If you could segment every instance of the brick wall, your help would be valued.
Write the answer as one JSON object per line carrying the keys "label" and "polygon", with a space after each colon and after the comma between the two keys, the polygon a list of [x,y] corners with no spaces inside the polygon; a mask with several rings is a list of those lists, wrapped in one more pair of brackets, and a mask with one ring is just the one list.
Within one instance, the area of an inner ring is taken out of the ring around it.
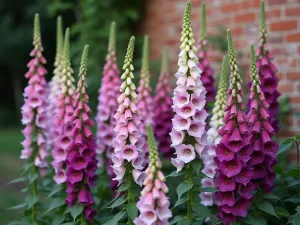
{"label": "brick wall", "polygon": [[[275,57],[275,63],[279,69],[278,77],[280,78],[279,89],[282,94],[287,95],[292,106],[292,110],[287,121],[288,129],[284,131],[283,136],[290,136],[300,133],[300,119],[296,117],[295,113],[300,111],[300,0],[265,0],[268,29],[268,45]],[[247,79],[249,75],[248,62],[249,64],[249,49],[251,44],[258,45],[259,18],[259,12],[260,0],[206,0],[207,7],[207,29],[208,35],[213,35],[217,33],[216,25],[221,23],[225,29],[229,28],[232,32],[236,50],[243,53],[238,62],[240,66],[246,68]],[[182,20],[185,6],[185,0],[146,0],[146,10],[144,20],[141,25],[140,33],[150,34],[151,48],[151,58],[156,60],[160,59],[161,50],[164,45],[168,45],[170,49],[171,73],[175,72],[176,68],[177,55],[179,51],[179,44]],[[203,0],[191,0],[192,4],[192,23],[194,34],[198,36],[200,23],[200,7]],[[211,58],[215,72],[214,76],[218,76],[220,70],[220,66],[219,62],[222,57],[219,52],[214,46],[210,46],[213,51]]]}

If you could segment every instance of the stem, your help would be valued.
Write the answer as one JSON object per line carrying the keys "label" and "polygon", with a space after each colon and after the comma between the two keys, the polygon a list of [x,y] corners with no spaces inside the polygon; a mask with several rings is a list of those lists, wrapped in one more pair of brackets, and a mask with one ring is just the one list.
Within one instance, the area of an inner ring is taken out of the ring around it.
{"label": "stem", "polygon": [[[188,220],[192,220],[193,216],[192,217],[192,212],[193,196],[192,190],[191,188],[188,192],[188,197],[187,195],[188,200],[187,205],[187,218]],[[191,165],[189,165],[188,172],[188,183],[192,183],[193,182],[192,177],[193,169]]]}
{"label": "stem", "polygon": [[[131,172],[128,172],[131,171],[132,171],[130,164],[128,167],[129,167],[128,171],[127,179],[128,188],[127,193],[127,204],[132,202],[132,192],[131,187],[132,181]],[[128,220],[127,224],[129,225],[133,225],[133,222],[129,216],[128,215]]]}
{"label": "stem", "polygon": [[[33,224],[36,220],[36,210],[34,209],[36,209],[35,205],[36,205],[35,203],[32,207],[32,222]],[[37,195],[37,184],[36,179],[33,183],[32,191],[32,195],[35,196]],[[37,167],[33,166],[33,170],[36,174],[36,168]]]}
{"label": "stem", "polygon": [[297,164],[299,167],[300,161],[300,153],[299,142],[297,139],[296,142],[294,143],[296,143],[297,157]]}

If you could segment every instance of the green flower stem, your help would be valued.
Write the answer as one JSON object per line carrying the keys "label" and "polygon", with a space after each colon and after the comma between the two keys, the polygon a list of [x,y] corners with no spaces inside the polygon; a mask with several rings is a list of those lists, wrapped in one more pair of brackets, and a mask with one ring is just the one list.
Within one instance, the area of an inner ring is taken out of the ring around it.
{"label": "green flower stem", "polygon": [[[132,175],[131,170],[132,172],[132,168],[131,164],[128,164],[127,168],[128,167],[127,171],[131,171],[129,172],[128,172],[126,181],[128,186],[127,195],[127,204],[131,203],[132,201],[133,203],[132,187]],[[128,219],[127,224],[129,225],[133,225],[133,222],[129,216],[128,214]]]}
{"label": "green flower stem", "polygon": [[[193,217],[192,214],[193,197],[193,191],[191,188],[188,192],[188,194],[187,199],[188,197],[187,206],[187,218],[188,220],[192,220]],[[192,165],[189,165],[188,172],[188,183],[193,183],[193,170]]]}

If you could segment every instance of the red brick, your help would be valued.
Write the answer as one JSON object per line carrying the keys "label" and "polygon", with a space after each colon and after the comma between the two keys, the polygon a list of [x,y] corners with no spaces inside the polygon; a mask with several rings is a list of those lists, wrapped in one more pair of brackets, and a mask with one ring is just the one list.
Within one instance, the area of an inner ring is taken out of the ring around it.
{"label": "red brick", "polygon": [[221,7],[222,12],[227,12],[225,13],[230,12],[238,11],[241,7],[242,6],[241,3],[230,3],[232,4],[228,4]]}
{"label": "red brick", "polygon": [[287,79],[290,80],[300,80],[300,72],[288,72],[287,75]]}
{"label": "red brick", "polygon": [[235,16],[235,21],[238,23],[243,23],[252,22],[256,20],[256,14],[254,13],[246,13],[244,14]]}
{"label": "red brick", "polygon": [[238,28],[232,28],[231,31],[232,35],[235,36],[239,36],[243,33],[243,29],[240,27]]}
{"label": "red brick", "polygon": [[278,88],[280,92],[286,92],[284,93],[288,92],[292,92],[293,90],[293,85],[291,84],[280,84],[278,87]]}
{"label": "red brick", "polygon": [[292,104],[300,104],[300,96],[291,96],[293,97],[289,97],[289,102]]}
{"label": "red brick", "polygon": [[294,34],[290,34],[286,36],[286,40],[289,42],[296,42],[300,41],[300,33],[296,33]]}
{"label": "red brick", "polygon": [[292,30],[297,28],[297,21],[295,20],[291,20],[289,21],[285,21],[273,22],[270,27],[271,27],[272,32],[273,31],[279,31]]}
{"label": "red brick", "polygon": [[287,2],[287,0],[269,0],[269,5],[282,4],[288,3]]}
{"label": "red brick", "polygon": [[281,12],[278,8],[278,10],[267,11],[266,14],[267,18],[273,17],[277,18],[275,17],[280,17],[281,16]]}
{"label": "red brick", "polygon": [[287,8],[285,11],[285,15],[288,16],[299,16],[300,12],[300,7],[296,7],[292,8]]}

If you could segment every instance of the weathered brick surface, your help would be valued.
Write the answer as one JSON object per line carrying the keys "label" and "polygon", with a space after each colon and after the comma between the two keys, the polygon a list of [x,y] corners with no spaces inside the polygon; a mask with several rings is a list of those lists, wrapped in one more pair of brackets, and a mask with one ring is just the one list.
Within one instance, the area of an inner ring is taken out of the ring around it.
{"label": "weathered brick surface", "polygon": [[[279,88],[283,95],[288,95],[292,108],[290,116],[289,114],[288,123],[280,134],[283,136],[295,135],[300,133],[300,119],[296,117],[296,112],[300,112],[300,0],[265,0],[268,29],[268,45],[274,56],[274,62],[277,66],[279,70],[277,75],[280,79]],[[238,59],[239,65],[244,65],[247,79],[249,79],[249,50],[251,43],[258,47],[259,15],[259,10],[260,0],[206,0],[207,8],[207,29],[209,35],[213,35],[218,34],[217,24],[222,24],[226,31],[227,27],[232,30],[234,40],[237,52],[242,54]],[[174,73],[176,69],[177,56],[179,52],[180,37],[182,18],[185,5],[185,0],[146,0],[146,12],[145,17],[140,27],[139,33],[146,33],[150,35],[151,45],[151,57],[154,61],[160,59],[161,50],[164,45],[168,45],[170,49],[171,72]],[[197,38],[200,27],[200,7],[203,0],[191,0],[193,7],[192,19],[192,24],[194,32]],[[213,51],[211,57],[215,71],[214,75],[216,79],[220,72],[220,63],[222,56],[217,46],[209,46]],[[224,38],[226,37],[226,33],[224,33]]]}

